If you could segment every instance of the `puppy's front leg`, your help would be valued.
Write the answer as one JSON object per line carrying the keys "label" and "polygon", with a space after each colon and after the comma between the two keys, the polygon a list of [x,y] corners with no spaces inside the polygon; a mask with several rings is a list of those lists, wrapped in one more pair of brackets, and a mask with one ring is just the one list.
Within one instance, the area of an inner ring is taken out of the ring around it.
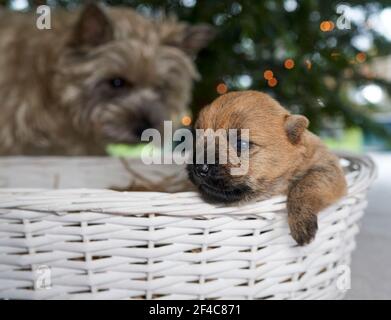
{"label": "puppy's front leg", "polygon": [[299,179],[291,183],[288,193],[287,207],[288,209],[288,220],[292,236],[300,246],[310,243],[315,236],[318,228],[317,219],[317,213],[333,203],[346,193],[346,182],[342,171],[336,163],[329,162],[328,164],[312,167]]}

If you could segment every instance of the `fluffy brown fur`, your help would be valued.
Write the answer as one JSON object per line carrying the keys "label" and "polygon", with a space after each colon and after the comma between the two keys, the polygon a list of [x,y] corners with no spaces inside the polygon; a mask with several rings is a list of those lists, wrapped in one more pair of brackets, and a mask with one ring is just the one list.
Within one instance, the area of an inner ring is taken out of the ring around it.
{"label": "fluffy brown fur", "polygon": [[201,165],[188,165],[190,178],[195,184],[206,199],[224,203],[268,198],[280,194],[287,194],[288,198],[287,203],[289,225],[293,237],[299,245],[308,244],[314,237],[317,230],[317,213],[337,200],[346,193],[346,181],[337,157],[330,152],[317,136],[307,130],[308,121],[304,116],[291,114],[276,101],[266,94],[253,91],[229,93],[218,98],[210,105],[202,110],[194,127],[202,129],[250,129],[249,169],[247,174],[240,176],[231,176],[229,170],[233,165],[229,160],[227,165],[222,164],[210,165],[203,172]]}
{"label": "fluffy brown fur", "polygon": [[36,28],[36,15],[0,11],[0,155],[33,154],[58,154],[71,155],[104,154],[107,143],[125,142],[130,143],[138,141],[142,130],[148,127],[160,128],[164,120],[178,120],[187,111],[193,80],[198,77],[192,58],[214,35],[207,25],[190,26],[168,18],[152,20],[145,18],[128,8],[101,8],[91,3],[82,10],[74,12],[52,12],[52,30],[40,30]]}

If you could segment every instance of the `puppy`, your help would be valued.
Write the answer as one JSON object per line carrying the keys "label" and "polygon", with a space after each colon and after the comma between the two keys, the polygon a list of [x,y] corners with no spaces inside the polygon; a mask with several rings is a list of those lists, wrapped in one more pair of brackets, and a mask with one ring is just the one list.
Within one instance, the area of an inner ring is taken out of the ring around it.
{"label": "puppy", "polygon": [[52,25],[50,30],[41,30],[36,27],[37,14],[33,13],[17,13],[0,10],[0,155],[39,155],[43,154],[78,155],[104,155],[107,143],[137,143],[144,128],[160,128],[164,120],[172,120],[179,124],[181,118],[188,110],[193,81],[199,77],[192,59],[212,38],[214,33],[210,26],[204,24],[191,26],[168,18],[148,19],[128,8],[103,8],[91,2],[82,9],[72,12],[53,10],[51,19]]}
{"label": "puppy", "polygon": [[238,176],[230,174],[230,169],[238,164],[232,164],[230,155],[226,164],[193,164],[187,166],[190,179],[207,201],[226,203],[247,201],[253,199],[265,199],[280,194],[287,194],[288,220],[292,236],[300,246],[307,244],[314,238],[317,231],[317,213],[345,195],[347,187],[344,174],[339,164],[338,158],[330,152],[317,136],[307,130],[309,122],[304,116],[291,114],[276,101],[266,94],[253,91],[227,93],[202,110],[195,124],[195,129],[211,129],[215,132],[219,129],[249,129],[249,140],[242,140],[239,134],[237,141],[224,144],[226,148],[239,154],[248,149],[248,159],[241,159],[248,162],[248,173]]}

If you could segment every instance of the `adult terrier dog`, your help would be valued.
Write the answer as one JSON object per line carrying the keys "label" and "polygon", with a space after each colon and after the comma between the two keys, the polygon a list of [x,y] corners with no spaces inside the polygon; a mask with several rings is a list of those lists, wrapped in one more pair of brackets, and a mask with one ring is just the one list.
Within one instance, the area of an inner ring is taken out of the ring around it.
{"label": "adult terrier dog", "polygon": [[190,99],[193,80],[198,77],[192,57],[207,44],[214,34],[208,25],[190,26],[171,19],[148,20],[129,8],[109,8],[105,10],[94,4],[90,4],[77,13],[53,12],[51,30],[36,29],[36,15],[0,11],[0,155],[30,154],[34,155],[47,154],[80,155],[105,153],[105,146],[109,143],[132,143],[138,141],[143,130],[150,127],[160,128],[164,120],[177,120],[185,113]]}
{"label": "adult terrier dog", "polygon": [[244,140],[239,137],[234,143],[226,144],[229,152],[241,154],[244,150],[248,150],[248,158],[241,161],[248,161],[248,170],[247,174],[236,176],[230,174],[230,169],[238,164],[232,164],[228,155],[228,164],[194,164],[188,165],[189,176],[191,180],[198,188],[202,196],[209,201],[227,203],[238,202],[253,199],[264,199],[280,194],[287,194],[288,220],[292,236],[299,245],[308,244],[314,237],[317,230],[317,213],[337,200],[346,193],[346,183],[344,175],[336,156],[331,153],[317,136],[306,130],[309,123],[304,116],[291,114],[268,95],[258,92],[247,91],[229,93],[218,98],[213,103],[202,110],[195,124],[196,129],[211,129],[215,132],[219,129],[249,129],[249,140]]}

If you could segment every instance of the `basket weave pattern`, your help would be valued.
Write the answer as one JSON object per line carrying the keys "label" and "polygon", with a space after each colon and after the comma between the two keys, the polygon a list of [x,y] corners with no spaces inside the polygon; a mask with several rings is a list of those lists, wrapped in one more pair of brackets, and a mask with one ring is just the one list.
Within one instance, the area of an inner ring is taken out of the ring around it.
{"label": "basket weave pattern", "polygon": [[[296,299],[341,298],[345,292],[338,289],[339,266],[348,266],[358,230],[358,224],[366,206],[366,192],[375,175],[373,163],[367,158],[349,158],[346,166],[349,194],[336,204],[326,209],[319,216],[319,230],[315,240],[308,246],[298,247],[290,236],[287,221],[285,197],[279,197],[238,207],[216,206],[205,203],[193,192],[164,193],[152,192],[118,192],[100,189],[0,189],[0,298],[13,299],[273,299]],[[40,288],[37,284],[38,271],[43,266],[49,269],[51,288]]]}

